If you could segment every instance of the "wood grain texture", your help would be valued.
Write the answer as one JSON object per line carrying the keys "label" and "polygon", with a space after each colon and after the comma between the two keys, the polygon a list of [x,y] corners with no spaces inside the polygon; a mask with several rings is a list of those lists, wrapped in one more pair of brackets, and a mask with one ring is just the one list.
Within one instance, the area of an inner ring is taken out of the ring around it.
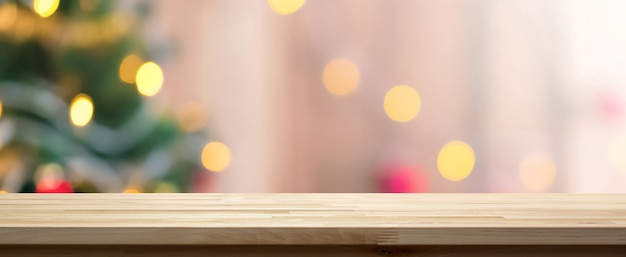
{"label": "wood grain texture", "polygon": [[0,198],[0,245],[247,245],[377,245],[382,246],[411,245],[626,245],[626,195],[612,194],[364,194],[48,194],[2,194]]}
{"label": "wood grain texture", "polygon": [[0,246],[0,252],[3,256],[20,257],[158,257],[205,257],[209,256],[230,257],[296,257],[305,257],[311,256],[320,257],[455,257],[590,257],[623,257],[626,253],[626,246],[403,246],[387,247],[365,246],[341,246],[337,245],[319,246],[186,246],[80,246],[73,245],[69,246],[60,246],[39,245],[35,246]]}

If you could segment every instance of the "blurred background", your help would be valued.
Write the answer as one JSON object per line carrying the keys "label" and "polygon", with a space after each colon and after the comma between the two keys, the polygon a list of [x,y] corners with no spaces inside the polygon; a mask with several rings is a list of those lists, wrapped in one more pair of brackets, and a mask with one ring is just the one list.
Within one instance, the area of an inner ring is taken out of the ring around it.
{"label": "blurred background", "polygon": [[488,0],[394,1],[372,0],[273,0],[261,1],[227,0],[146,1],[52,0],[0,0],[0,193],[25,192],[358,192],[570,192],[585,193],[626,192],[626,2],[618,0]]}

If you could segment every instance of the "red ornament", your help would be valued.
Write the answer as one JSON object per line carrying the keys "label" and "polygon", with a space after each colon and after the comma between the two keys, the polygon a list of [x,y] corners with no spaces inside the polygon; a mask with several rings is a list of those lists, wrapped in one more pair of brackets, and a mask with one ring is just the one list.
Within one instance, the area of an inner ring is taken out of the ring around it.
{"label": "red ornament", "polygon": [[62,180],[52,179],[42,179],[37,183],[36,188],[36,192],[39,193],[73,193],[73,188],[70,182],[66,180],[60,179]]}
{"label": "red ornament", "polygon": [[421,169],[408,165],[388,165],[383,171],[379,185],[382,192],[389,193],[422,193],[428,191],[428,177]]}

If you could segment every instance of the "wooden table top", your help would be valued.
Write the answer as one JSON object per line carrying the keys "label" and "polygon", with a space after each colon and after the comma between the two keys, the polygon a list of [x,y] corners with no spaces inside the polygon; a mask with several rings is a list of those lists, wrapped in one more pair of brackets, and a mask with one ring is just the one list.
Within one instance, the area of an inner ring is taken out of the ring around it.
{"label": "wooden table top", "polygon": [[337,245],[584,245],[626,245],[626,195],[616,194],[0,194],[0,245],[49,244],[67,244],[106,245],[111,244],[134,245],[156,244],[169,245],[308,245],[332,244]]}

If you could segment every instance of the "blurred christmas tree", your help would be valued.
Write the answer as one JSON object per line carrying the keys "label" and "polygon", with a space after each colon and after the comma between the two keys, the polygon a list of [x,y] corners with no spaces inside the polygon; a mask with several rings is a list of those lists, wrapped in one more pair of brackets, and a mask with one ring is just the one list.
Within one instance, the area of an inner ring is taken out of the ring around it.
{"label": "blurred christmas tree", "polygon": [[172,118],[164,114],[153,114],[146,104],[148,98],[158,93],[163,83],[161,68],[152,61],[154,54],[140,38],[142,22],[149,13],[149,2],[139,2],[131,8],[121,8],[113,1],[82,0],[78,1],[35,0],[31,1],[0,1],[0,190],[11,192],[168,192],[189,191],[191,177],[200,172],[198,147],[192,144],[202,142],[200,134],[183,132]]}

